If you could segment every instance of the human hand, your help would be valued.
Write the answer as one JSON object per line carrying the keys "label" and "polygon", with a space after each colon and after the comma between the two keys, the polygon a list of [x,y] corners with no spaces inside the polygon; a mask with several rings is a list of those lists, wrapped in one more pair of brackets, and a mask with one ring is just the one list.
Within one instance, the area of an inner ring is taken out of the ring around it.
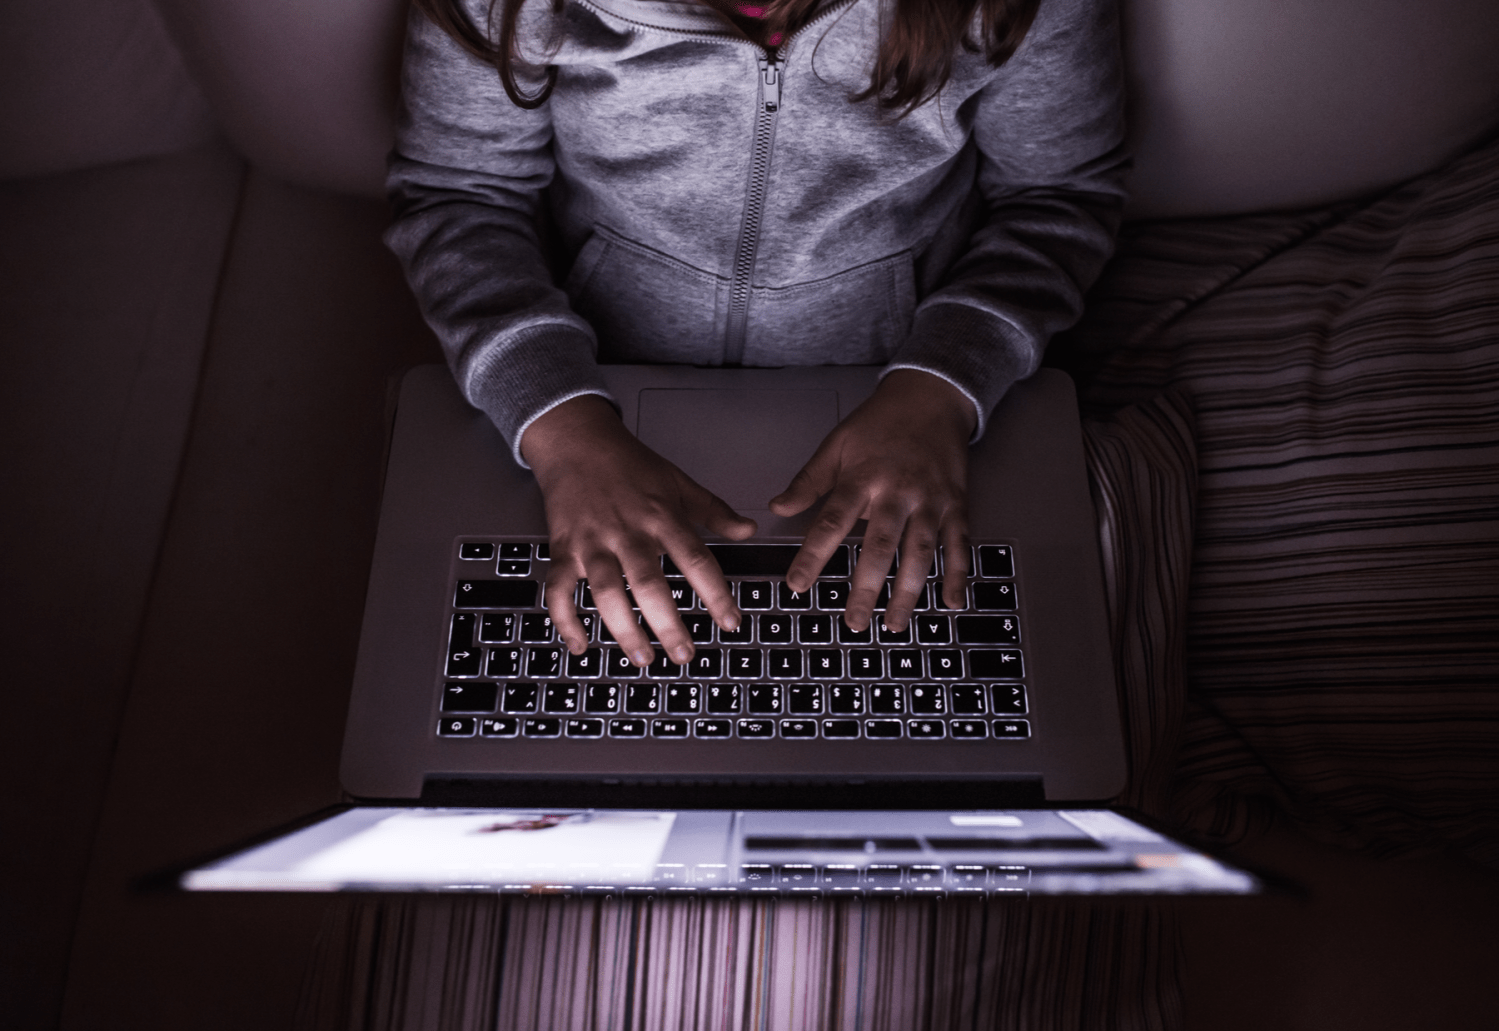
{"label": "human hand", "polygon": [[845,612],[844,621],[855,631],[867,626],[899,545],[901,558],[884,619],[885,624],[898,632],[908,624],[940,540],[946,555],[942,599],[949,608],[963,608],[968,570],[966,495],[967,447],[978,418],[971,400],[944,379],[918,370],[898,369],[885,376],[873,394],[833,430],[784,492],[769,502],[771,511],[784,518],[804,511],[824,494],[828,495],[787,574],[788,587],[797,592],[809,590],[830,556],[861,518],[868,521]]}
{"label": "human hand", "polygon": [[532,422],[522,437],[521,452],[535,474],[543,494],[551,540],[546,605],[559,637],[574,655],[587,649],[587,634],[573,605],[574,589],[580,578],[588,581],[598,613],[633,664],[644,667],[653,660],[654,649],[633,613],[630,593],[672,662],[687,664],[695,650],[671,597],[659,559],[668,553],[717,624],[730,630],[738,627],[741,615],[719,566],[692,526],[697,523],[728,539],[751,537],[757,527],[628,433],[610,403],[596,395],[583,395],[558,405]]}

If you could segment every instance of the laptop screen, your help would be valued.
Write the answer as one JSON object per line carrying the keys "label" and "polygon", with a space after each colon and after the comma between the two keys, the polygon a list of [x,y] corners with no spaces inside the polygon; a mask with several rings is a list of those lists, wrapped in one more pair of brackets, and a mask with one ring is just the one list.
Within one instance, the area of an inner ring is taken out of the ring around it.
{"label": "laptop screen", "polygon": [[1257,878],[1194,850],[1116,812],[1104,809],[886,812],[690,811],[357,807],[181,875],[180,887],[195,891],[471,891],[527,893],[875,895],[1124,894],[1257,894],[1263,887]]}

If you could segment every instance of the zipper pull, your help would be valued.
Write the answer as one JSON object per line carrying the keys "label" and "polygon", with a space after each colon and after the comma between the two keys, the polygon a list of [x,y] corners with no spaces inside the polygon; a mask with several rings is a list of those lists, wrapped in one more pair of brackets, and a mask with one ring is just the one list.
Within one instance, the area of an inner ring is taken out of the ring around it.
{"label": "zipper pull", "polygon": [[762,53],[759,60],[762,83],[764,110],[768,113],[776,113],[780,105],[781,95],[781,79],[782,63]]}

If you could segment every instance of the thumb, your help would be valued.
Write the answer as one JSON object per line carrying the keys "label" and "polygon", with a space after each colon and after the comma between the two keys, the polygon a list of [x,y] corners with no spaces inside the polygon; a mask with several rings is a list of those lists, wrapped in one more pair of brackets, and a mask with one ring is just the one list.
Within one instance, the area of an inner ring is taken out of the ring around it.
{"label": "thumb", "polygon": [[755,521],[739,514],[720,498],[690,479],[684,499],[687,503],[687,514],[695,522],[705,527],[713,533],[731,540],[741,540],[753,536],[759,527]]}
{"label": "thumb", "polygon": [[836,466],[831,449],[825,441],[803,468],[795,475],[785,491],[770,500],[769,507],[774,514],[784,517],[793,516],[809,508],[818,498],[832,489],[836,481]]}

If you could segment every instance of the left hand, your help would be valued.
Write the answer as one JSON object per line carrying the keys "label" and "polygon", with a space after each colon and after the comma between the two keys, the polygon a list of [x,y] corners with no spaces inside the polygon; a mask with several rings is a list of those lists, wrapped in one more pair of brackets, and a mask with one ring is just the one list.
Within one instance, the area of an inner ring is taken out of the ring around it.
{"label": "left hand", "polygon": [[860,518],[868,521],[844,617],[849,628],[862,631],[869,623],[899,545],[901,559],[883,622],[896,632],[907,627],[939,542],[944,546],[943,602],[950,608],[965,607],[969,555],[966,506],[967,448],[978,418],[971,400],[945,380],[919,370],[897,369],[885,377],[872,395],[834,429],[784,492],[771,500],[768,507],[778,516],[789,517],[808,509],[822,494],[828,496],[787,574],[787,585],[796,592],[809,590],[837,546],[843,542]]}

